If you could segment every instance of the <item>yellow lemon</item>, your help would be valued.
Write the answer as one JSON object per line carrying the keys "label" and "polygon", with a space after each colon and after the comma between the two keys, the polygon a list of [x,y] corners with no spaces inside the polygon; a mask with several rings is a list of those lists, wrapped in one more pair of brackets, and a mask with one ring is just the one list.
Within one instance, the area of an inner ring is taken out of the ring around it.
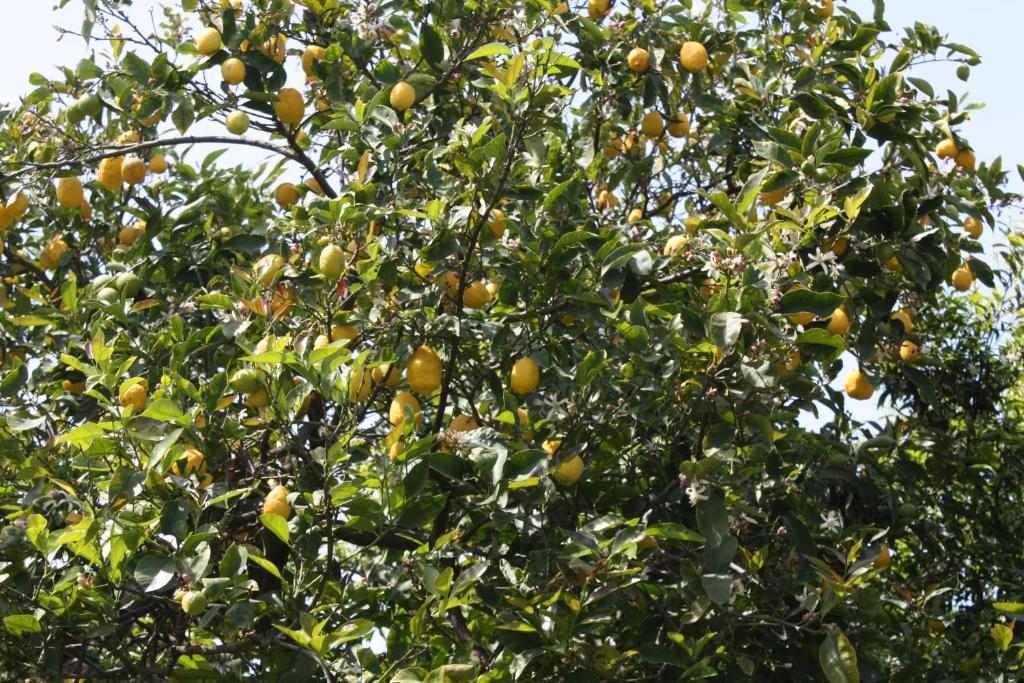
{"label": "yellow lemon", "polygon": [[413,390],[420,394],[429,395],[440,387],[442,379],[442,364],[441,360],[434,350],[427,346],[420,346],[413,354],[407,364],[406,375],[409,385]]}
{"label": "yellow lemon", "polygon": [[819,17],[824,18],[828,18],[832,16],[834,12],[834,4],[833,0],[820,0],[820,5],[813,6],[813,13]]}
{"label": "yellow lemon", "polygon": [[654,139],[660,137],[665,127],[665,123],[664,119],[660,113],[656,111],[646,113],[641,121],[640,128],[641,132],[648,137]]}
{"label": "yellow lemon", "polygon": [[254,265],[253,270],[253,275],[257,283],[262,289],[270,286],[281,268],[287,261],[279,254],[267,254],[259,259]]}
{"label": "yellow lemon", "polygon": [[968,290],[971,286],[974,280],[973,273],[967,265],[963,265],[954,271],[951,281],[955,289],[962,292]]}
{"label": "yellow lemon", "polygon": [[494,209],[491,213],[491,218],[487,224],[495,239],[500,239],[504,234],[506,230],[506,215],[501,209]]}
{"label": "yellow lemon", "polygon": [[510,375],[510,388],[512,392],[518,395],[525,395],[533,392],[538,387],[540,378],[540,372],[539,367],[533,359],[527,356],[519,359],[513,366]]}
{"label": "yellow lemon", "polygon": [[605,17],[610,11],[610,6],[611,0],[588,0],[588,16],[593,21],[599,21]]}
{"label": "yellow lemon", "polygon": [[902,325],[905,333],[908,333],[913,330],[914,324],[911,316],[907,310],[899,310],[891,314],[891,319],[899,321]]}
{"label": "yellow lemon", "polygon": [[580,455],[576,455],[560,464],[555,468],[551,475],[554,480],[559,484],[563,486],[570,486],[575,484],[580,478],[584,469],[584,463]]}
{"label": "yellow lemon", "polygon": [[300,197],[298,189],[292,183],[282,183],[275,188],[274,198],[277,204],[282,207],[290,206],[298,202]]}
{"label": "yellow lemon", "polygon": [[279,33],[264,42],[259,51],[271,59],[279,63],[284,63],[286,56],[286,37]]}
{"label": "yellow lemon", "polygon": [[123,183],[122,174],[123,156],[107,157],[100,161],[97,171],[97,179],[101,186],[111,192],[115,193],[120,192]]}
{"label": "yellow lemon", "polygon": [[463,305],[467,308],[474,309],[478,309],[483,307],[491,301],[492,295],[484,283],[478,280],[469,284],[465,289],[463,293]]}
{"label": "yellow lemon", "polygon": [[680,60],[683,68],[692,73],[697,73],[706,69],[709,62],[708,52],[702,43],[694,41],[687,41],[680,47]]}
{"label": "yellow lemon", "polygon": [[684,138],[688,136],[690,131],[690,124],[688,119],[684,116],[678,114],[669,119],[668,128],[669,135],[675,138]]}
{"label": "yellow lemon", "polygon": [[128,157],[122,162],[121,169],[121,175],[124,182],[131,185],[140,184],[145,180],[148,170],[145,161],[138,157]]}
{"label": "yellow lemon", "polygon": [[236,85],[244,81],[247,71],[245,64],[241,59],[233,57],[226,60],[222,63],[221,68],[222,77],[224,81],[231,85]]}
{"label": "yellow lemon", "polygon": [[646,71],[649,66],[649,54],[647,50],[638,47],[632,49],[629,53],[627,57],[628,66],[633,72],[638,73]]}
{"label": "yellow lemon", "polygon": [[865,400],[871,397],[874,392],[874,388],[866,374],[857,369],[848,374],[845,383],[845,390],[848,396],[856,400]]}
{"label": "yellow lemon", "polygon": [[313,65],[314,61],[322,61],[326,55],[326,51],[324,47],[316,45],[310,45],[303,52],[301,58],[302,67],[305,74],[310,77],[314,76]]}
{"label": "yellow lemon", "polygon": [[379,384],[383,381],[387,387],[394,387],[401,383],[401,372],[390,364],[385,364],[374,367],[371,374],[372,380],[375,384]]}
{"label": "yellow lemon", "polygon": [[282,123],[290,125],[300,124],[303,118],[305,105],[304,100],[300,92],[292,88],[283,88],[278,92],[277,99],[273,104],[273,108],[278,118]]}
{"label": "yellow lemon", "polygon": [[340,246],[333,244],[328,244],[320,253],[318,264],[320,273],[330,282],[334,282],[338,280],[345,268],[346,262],[345,253]]}
{"label": "yellow lemon", "polygon": [[412,107],[416,99],[416,91],[411,85],[404,81],[400,81],[393,86],[389,96],[389,100],[392,107],[398,111],[402,112]]}
{"label": "yellow lemon", "polygon": [[219,50],[222,46],[222,38],[220,32],[215,28],[209,27],[200,32],[196,40],[196,46],[199,53],[205,56],[210,56]]}
{"label": "yellow lemon", "polygon": [[235,135],[243,135],[249,129],[250,123],[249,116],[243,110],[233,110],[226,118],[226,127],[229,132]]}
{"label": "yellow lemon", "polygon": [[941,141],[935,148],[935,152],[938,157],[944,159],[951,159],[955,158],[958,152],[958,148],[953,140],[948,138]]}
{"label": "yellow lemon", "polygon": [[689,235],[683,234],[677,234],[668,239],[663,249],[663,255],[668,256],[673,256],[686,249],[689,241]]}
{"label": "yellow lemon", "polygon": [[349,370],[346,377],[349,389],[348,394],[350,402],[361,402],[366,401],[370,394],[373,384],[371,372],[364,368],[357,372]]}
{"label": "yellow lemon", "polygon": [[464,415],[456,415],[451,421],[448,428],[450,431],[461,432],[467,432],[479,429],[480,425],[472,416]]}
{"label": "yellow lemon", "polygon": [[974,171],[976,167],[976,156],[972,149],[963,149],[959,150],[955,158],[955,162],[957,166],[966,171]]}
{"label": "yellow lemon", "polygon": [[149,161],[149,172],[156,174],[161,174],[166,172],[168,168],[168,164],[165,156],[161,154],[154,154]]}
{"label": "yellow lemon", "polygon": [[75,177],[62,177],[57,181],[56,195],[58,203],[62,206],[68,208],[79,208],[84,201],[84,192],[82,184],[79,178]]}
{"label": "yellow lemon", "polygon": [[121,228],[118,234],[118,239],[122,246],[129,248],[135,244],[141,232],[136,227],[132,226],[126,226]]}
{"label": "yellow lemon", "polygon": [[263,505],[263,514],[271,514],[280,516],[287,519],[292,515],[292,509],[288,503],[287,498],[290,492],[284,485],[278,485],[265,497]]}

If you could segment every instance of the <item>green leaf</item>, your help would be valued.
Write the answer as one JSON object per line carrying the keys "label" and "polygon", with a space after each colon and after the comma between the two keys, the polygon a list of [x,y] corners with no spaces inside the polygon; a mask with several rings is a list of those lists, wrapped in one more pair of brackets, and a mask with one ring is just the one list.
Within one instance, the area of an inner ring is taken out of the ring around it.
{"label": "green leaf", "polygon": [[41,633],[42,628],[40,623],[36,617],[31,614],[15,614],[4,617],[4,626],[12,635],[19,636],[32,633]]}
{"label": "green leaf", "polygon": [[174,560],[170,557],[147,554],[141,559],[136,567],[134,574],[135,579],[146,592],[155,592],[167,585],[174,577],[176,569]]}
{"label": "green leaf", "polygon": [[809,289],[799,288],[786,293],[782,298],[781,307],[783,314],[790,314],[809,311],[819,317],[828,317],[845,301],[845,297],[839,294],[828,292],[815,292]]}
{"label": "green leaf", "polygon": [[710,323],[711,337],[717,347],[722,350],[727,350],[736,344],[742,331],[744,320],[741,314],[734,312],[722,312],[713,314]]}
{"label": "green leaf", "polygon": [[837,349],[845,349],[846,343],[843,337],[831,334],[827,329],[821,328],[811,328],[803,332],[795,338],[795,343],[799,345],[801,344],[825,346]]}
{"label": "green leaf", "polygon": [[435,66],[441,63],[444,58],[444,45],[441,37],[431,24],[423,24],[420,28],[420,40],[419,45],[421,54],[428,63]]}
{"label": "green leaf", "polygon": [[833,630],[826,637],[819,650],[819,658],[822,669],[830,683],[859,683],[860,679],[856,651],[845,634],[838,630]]}
{"label": "green leaf", "polygon": [[263,525],[282,541],[287,545],[289,542],[289,529],[287,521],[284,517],[276,514],[261,514],[260,519]]}
{"label": "green leaf", "polygon": [[469,61],[497,55],[510,56],[513,54],[509,47],[501,43],[495,42],[484,45],[468,55],[464,61]]}
{"label": "green leaf", "polygon": [[175,401],[167,398],[160,398],[149,405],[140,416],[166,422],[175,422],[181,420],[184,416],[180,408]]}
{"label": "green leaf", "polygon": [[356,619],[347,622],[340,627],[333,635],[336,643],[342,643],[351,641],[361,639],[371,632],[375,627],[374,622],[366,619]]}
{"label": "green leaf", "polygon": [[67,443],[71,445],[77,446],[85,450],[89,448],[95,439],[100,437],[107,433],[110,429],[109,423],[97,423],[87,422],[58,437],[56,443]]}
{"label": "green leaf", "polygon": [[1001,611],[1020,613],[1024,614],[1024,603],[1020,602],[996,602],[992,604],[994,608]]}
{"label": "green leaf", "polygon": [[997,623],[990,628],[990,635],[996,643],[1001,652],[1005,652],[1009,648],[1014,636],[1012,628],[1004,624]]}
{"label": "green leaf", "polygon": [[728,603],[731,596],[732,586],[732,576],[727,574],[706,574],[701,576],[701,583],[704,590],[708,597],[717,604],[722,605]]}

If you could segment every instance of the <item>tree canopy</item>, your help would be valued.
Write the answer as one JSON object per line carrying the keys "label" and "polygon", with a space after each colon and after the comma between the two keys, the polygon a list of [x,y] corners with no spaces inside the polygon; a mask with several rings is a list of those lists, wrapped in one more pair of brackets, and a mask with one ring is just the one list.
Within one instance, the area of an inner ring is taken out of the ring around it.
{"label": "tree canopy", "polygon": [[[34,89],[0,116],[0,228],[4,228],[0,294],[0,669],[13,677],[139,680],[505,681],[524,680],[993,680],[1018,676],[1024,651],[1014,620],[1024,615],[1021,403],[1021,236],[1009,229],[986,256],[1001,207],[1015,203],[1001,159],[981,161],[960,131],[977,106],[914,75],[917,64],[942,61],[964,82],[981,57],[925,23],[893,31],[881,0],[867,17],[831,0],[348,1],[344,0],[61,0],[83,9],[81,62],[30,79]],[[847,415],[851,401],[880,401],[879,418],[863,425]]]}

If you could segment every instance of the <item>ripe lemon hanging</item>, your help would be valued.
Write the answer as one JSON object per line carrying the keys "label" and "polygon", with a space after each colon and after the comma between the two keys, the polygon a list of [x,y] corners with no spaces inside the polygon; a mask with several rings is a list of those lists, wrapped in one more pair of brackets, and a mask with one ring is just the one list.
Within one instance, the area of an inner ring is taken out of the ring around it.
{"label": "ripe lemon hanging", "polygon": [[420,346],[414,353],[408,362],[406,370],[406,376],[410,387],[419,394],[430,395],[440,387],[442,379],[442,364],[441,360],[434,350],[427,346]]}

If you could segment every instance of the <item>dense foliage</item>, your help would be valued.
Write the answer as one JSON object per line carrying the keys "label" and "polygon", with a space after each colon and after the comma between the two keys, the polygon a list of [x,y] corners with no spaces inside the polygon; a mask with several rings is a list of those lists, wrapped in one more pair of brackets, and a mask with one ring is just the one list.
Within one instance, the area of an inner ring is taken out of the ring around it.
{"label": "dense foliage", "polygon": [[[959,131],[971,108],[912,74],[916,63],[945,60],[964,81],[980,57],[925,24],[891,32],[880,0],[869,17],[827,0],[512,2],[508,0],[246,0],[164,3],[82,0],[90,56],[52,76],[32,75],[34,90],[0,120],[4,236],[0,434],[0,670],[13,677],[211,680],[827,680],[833,682],[1014,677],[1024,653],[1013,619],[1024,614],[1022,482],[1019,237],[987,263],[979,238],[1009,203],[1001,161],[980,164]],[[880,399],[888,417],[860,425],[846,415],[847,401]],[[832,389],[847,353],[860,365]]]}

